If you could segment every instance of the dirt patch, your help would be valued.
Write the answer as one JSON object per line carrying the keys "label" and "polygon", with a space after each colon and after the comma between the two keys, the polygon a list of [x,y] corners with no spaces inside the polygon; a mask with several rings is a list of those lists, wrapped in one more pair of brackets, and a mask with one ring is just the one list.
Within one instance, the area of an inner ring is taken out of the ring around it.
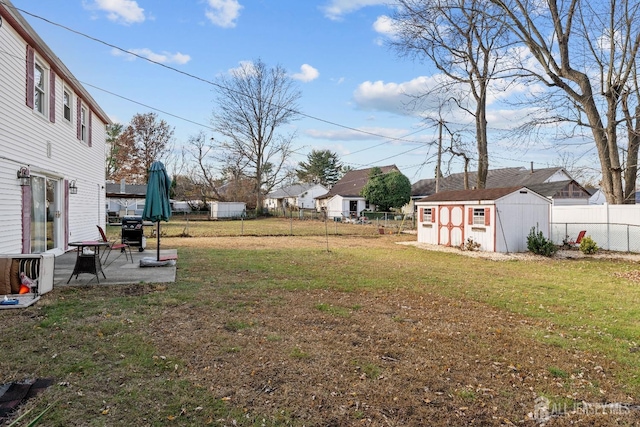
{"label": "dirt patch", "polygon": [[[613,375],[618,366],[601,356],[573,349],[569,342],[565,348],[542,344],[531,337],[541,330],[553,336],[554,325],[514,315],[477,303],[403,291],[346,293],[332,290],[304,291],[246,290],[202,296],[212,302],[206,306],[193,304],[165,311],[158,322],[148,326],[148,334],[166,355],[187,361],[180,375],[206,387],[226,405],[237,410],[236,415],[217,421],[222,425],[232,425],[234,418],[241,425],[367,426],[514,425],[538,425],[546,419],[548,426],[569,425],[577,420],[589,425],[638,425],[636,410],[625,406],[612,416],[611,410],[585,413],[583,401],[598,405],[612,402],[633,403],[633,398],[622,392]],[[574,413],[542,419],[541,402]]]}

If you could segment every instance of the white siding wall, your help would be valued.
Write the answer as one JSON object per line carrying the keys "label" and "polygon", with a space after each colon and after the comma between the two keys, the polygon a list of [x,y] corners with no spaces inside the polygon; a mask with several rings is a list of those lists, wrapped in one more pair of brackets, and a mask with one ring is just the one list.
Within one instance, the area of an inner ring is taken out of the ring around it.
{"label": "white siding wall", "polygon": [[[437,205],[433,205],[419,204],[417,208],[418,210],[417,223],[418,233],[417,237],[417,241],[423,243],[434,244],[438,244],[438,236],[437,209]],[[433,209],[434,214],[434,221],[426,221],[426,218],[422,217],[423,221],[420,221],[420,210],[425,208],[429,208]]]}
{"label": "white siding wall", "polygon": [[496,225],[496,252],[527,252],[527,237],[532,227],[537,227],[548,238],[550,234],[550,205],[547,200],[534,194],[529,193],[526,194],[514,193],[498,201],[497,206],[498,211]]}
{"label": "white siding wall", "polygon": [[[326,208],[327,214],[329,218],[341,217],[343,213],[343,198],[337,195],[332,197],[327,201]],[[348,211],[348,204],[347,209]]]}
{"label": "white siding wall", "polygon": [[[70,125],[63,117],[63,100],[64,76],[56,76],[55,88],[56,100],[56,123],[51,123],[48,118],[32,110],[25,105],[26,67],[25,60],[26,42],[4,21],[0,34],[0,45],[3,51],[0,69],[0,113],[2,120],[0,127],[0,153],[3,169],[0,179],[0,195],[2,199],[3,226],[0,230],[0,252],[17,252],[21,251],[20,189],[16,174],[19,167],[29,165],[33,174],[42,174],[55,178],[76,180],[79,194],[69,195],[69,241],[98,237],[96,224],[105,224],[104,176],[106,127],[96,115],[92,113],[92,147],[76,139],[76,94],[72,100],[72,120]],[[49,80],[49,65],[36,53],[36,59],[44,66],[48,93],[51,87]],[[47,145],[51,144],[51,156],[47,152]],[[46,103],[48,111],[49,103],[47,95]]]}
{"label": "white siding wall", "polygon": [[[2,220],[2,225],[0,228],[0,253],[8,254],[13,253],[20,253],[22,236],[21,227],[22,222],[21,217],[21,211],[15,207],[21,205],[21,188],[18,184],[16,176],[18,165],[14,162],[0,158],[0,217]],[[0,126],[0,132],[2,132],[2,126]],[[0,96],[0,103],[2,101]]]}
{"label": "white siding wall", "polygon": [[[465,205],[464,210],[465,237],[464,242],[466,243],[467,239],[471,238],[475,242],[481,245],[479,250],[493,252],[495,248],[496,222],[495,221],[495,205],[490,204],[494,202],[485,202],[488,204],[483,204]],[[485,210],[485,217],[487,213],[486,209],[489,209],[489,225],[479,224],[475,224],[469,225],[469,209],[475,209],[477,208]]]}
{"label": "white siding wall", "polygon": [[305,196],[299,197],[298,202],[298,207],[302,208],[309,209],[315,208],[315,198],[323,195],[327,193],[327,189],[320,185],[316,185],[307,190]]}

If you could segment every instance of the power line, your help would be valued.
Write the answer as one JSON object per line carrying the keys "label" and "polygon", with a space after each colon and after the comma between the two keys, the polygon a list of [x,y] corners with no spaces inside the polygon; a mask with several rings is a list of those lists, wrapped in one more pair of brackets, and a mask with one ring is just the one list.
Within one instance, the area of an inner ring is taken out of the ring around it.
{"label": "power line", "polygon": [[[3,5],[10,7],[24,14],[43,21],[47,23],[111,48],[136,57],[143,60],[188,77],[224,90],[232,92],[245,97],[254,98],[249,95],[224,86],[193,74],[178,69],[135,53],[103,40],[89,35],[41,16],[17,7],[8,5],[4,1],[0,0]],[[378,138],[383,138],[389,140],[388,142],[396,141],[400,142],[421,143],[418,141],[406,140],[402,138],[395,138],[356,128],[304,113],[298,110],[278,106],[303,117],[341,128]]]}

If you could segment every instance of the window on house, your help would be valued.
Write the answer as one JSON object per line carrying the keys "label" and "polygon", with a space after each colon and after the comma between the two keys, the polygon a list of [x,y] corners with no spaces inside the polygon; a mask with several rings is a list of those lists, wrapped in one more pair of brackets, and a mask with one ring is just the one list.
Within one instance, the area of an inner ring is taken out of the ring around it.
{"label": "window on house", "polygon": [[473,211],[473,225],[485,225],[485,209],[483,208],[474,208]]}
{"label": "window on house", "polygon": [[34,67],[34,110],[35,110],[44,115],[46,112],[46,103],[45,78],[45,74],[43,68],[40,64],[36,63]]}
{"label": "window on house", "polygon": [[85,107],[81,105],[80,118],[80,138],[83,142],[87,142],[87,111]]}
{"label": "window on house", "polygon": [[71,109],[72,111],[71,104],[72,100],[71,98],[71,94],[65,87],[63,94],[63,107],[64,119],[70,123],[71,121]]}

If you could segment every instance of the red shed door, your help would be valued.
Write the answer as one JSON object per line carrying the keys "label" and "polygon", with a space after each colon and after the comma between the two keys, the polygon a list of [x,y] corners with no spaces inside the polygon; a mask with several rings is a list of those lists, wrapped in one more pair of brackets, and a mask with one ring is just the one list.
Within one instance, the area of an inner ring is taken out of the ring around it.
{"label": "red shed door", "polygon": [[451,205],[449,206],[443,205],[438,207],[439,211],[438,220],[438,227],[439,233],[438,240],[438,244],[449,246],[460,246],[464,241],[464,208],[460,205]]}

